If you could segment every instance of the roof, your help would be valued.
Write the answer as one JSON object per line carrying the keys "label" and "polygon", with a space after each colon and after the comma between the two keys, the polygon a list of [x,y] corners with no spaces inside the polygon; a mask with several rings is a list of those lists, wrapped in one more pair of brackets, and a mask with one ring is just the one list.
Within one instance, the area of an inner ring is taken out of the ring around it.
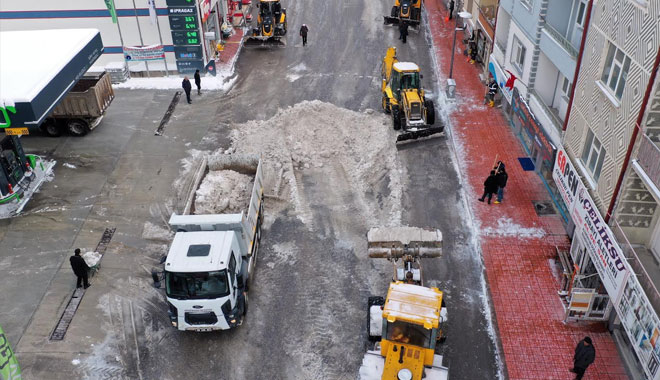
{"label": "roof", "polygon": [[[226,269],[234,235],[234,231],[196,231],[194,232],[178,232],[175,236],[168,253],[165,265],[165,270],[171,272],[205,272]],[[200,256],[191,256],[188,254],[189,248],[194,245],[210,245],[210,250],[208,255]]]}
{"label": "roof", "polygon": [[442,292],[436,288],[429,288],[421,286],[399,282],[390,283],[386,302],[383,309],[383,318],[385,318],[390,322],[397,320],[402,320],[417,324],[422,325],[426,328],[437,328],[439,323],[441,305],[442,303]]}
{"label": "roof", "polygon": [[414,63],[410,62],[395,62],[393,66],[395,70],[400,71],[418,71],[420,70],[418,65]]}
{"label": "roof", "polygon": [[58,29],[54,30],[6,31],[0,32],[0,106],[15,106],[17,111],[11,118],[13,124],[19,126],[40,122],[62,97],[91,66],[103,52],[103,45],[99,31],[95,29]]}

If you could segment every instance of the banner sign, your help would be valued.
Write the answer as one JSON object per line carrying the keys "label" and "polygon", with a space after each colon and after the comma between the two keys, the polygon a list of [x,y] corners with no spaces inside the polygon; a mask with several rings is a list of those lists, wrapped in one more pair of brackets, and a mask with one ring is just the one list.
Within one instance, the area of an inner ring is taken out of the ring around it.
{"label": "banner sign", "polygon": [[22,379],[21,369],[17,360],[9,344],[9,342],[4,332],[0,326],[0,378],[4,380],[18,380]]}
{"label": "banner sign", "polygon": [[143,61],[160,60],[165,58],[164,46],[160,45],[150,45],[152,46],[140,47],[124,47],[124,56],[127,61]]}
{"label": "banner sign", "polygon": [[211,11],[211,4],[210,0],[201,0],[200,3],[200,10],[202,17],[202,23],[206,23]]}

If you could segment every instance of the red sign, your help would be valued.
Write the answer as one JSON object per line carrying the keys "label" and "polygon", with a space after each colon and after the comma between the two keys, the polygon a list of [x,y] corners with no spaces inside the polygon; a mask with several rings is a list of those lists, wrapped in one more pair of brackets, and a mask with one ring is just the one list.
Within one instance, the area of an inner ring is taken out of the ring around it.
{"label": "red sign", "polygon": [[202,16],[202,21],[204,24],[207,20],[211,12],[211,0],[202,0],[200,3],[200,9]]}

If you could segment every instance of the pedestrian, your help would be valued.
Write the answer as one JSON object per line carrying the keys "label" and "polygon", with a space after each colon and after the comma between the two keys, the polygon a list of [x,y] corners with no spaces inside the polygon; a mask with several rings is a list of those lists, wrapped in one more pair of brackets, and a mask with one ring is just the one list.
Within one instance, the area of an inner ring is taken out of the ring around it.
{"label": "pedestrian", "polygon": [[80,249],[76,248],[74,252],[74,256],[70,256],[70,262],[72,269],[74,273],[77,277],[77,289],[83,286],[86,290],[90,285],[88,281],[88,275],[89,267],[85,261],[80,255]]}
{"label": "pedestrian", "polygon": [[190,97],[192,87],[188,76],[185,76],[182,82],[182,86],[186,94],[188,104],[191,104],[191,95]]}
{"label": "pedestrian", "polygon": [[302,24],[301,28],[299,33],[302,38],[303,46],[306,46],[307,42],[308,28],[306,24]]}
{"label": "pedestrian", "polygon": [[593,345],[590,337],[586,336],[585,338],[578,343],[575,350],[574,359],[574,367],[570,371],[576,374],[575,380],[581,380],[587,368],[590,364],[594,362],[595,358],[595,349]]}
{"label": "pedestrian", "polygon": [[474,32],[472,32],[468,40],[468,46],[467,50],[468,56],[468,60],[466,60],[472,64],[474,64],[476,56],[476,45]]}
{"label": "pedestrian", "polygon": [[499,87],[497,83],[493,78],[489,83],[488,86],[488,90],[487,94],[486,99],[487,102],[489,107],[494,107],[494,99],[498,91]]}
{"label": "pedestrian", "polygon": [[408,31],[408,24],[404,21],[402,20],[400,23],[399,28],[400,34],[399,39],[405,44],[407,39]]}
{"label": "pedestrian", "polygon": [[487,178],[484,183],[484,192],[481,198],[477,199],[483,203],[487,195],[488,198],[488,203],[490,205],[493,194],[497,193],[498,189],[498,183],[495,170],[491,170],[490,174]]}
{"label": "pedestrian", "polygon": [[448,5],[449,11],[449,20],[451,20],[453,16],[454,7],[455,5],[454,0],[450,0],[449,3],[449,7]]}
{"label": "pedestrian", "polygon": [[504,189],[507,183],[508,179],[508,175],[505,170],[505,166],[503,162],[499,161],[495,169],[496,171],[496,176],[498,184],[497,197],[495,204],[499,204],[503,201]]}
{"label": "pedestrian", "polygon": [[198,95],[201,95],[201,79],[199,69],[197,69],[194,75],[194,79],[196,86],[198,90]]}

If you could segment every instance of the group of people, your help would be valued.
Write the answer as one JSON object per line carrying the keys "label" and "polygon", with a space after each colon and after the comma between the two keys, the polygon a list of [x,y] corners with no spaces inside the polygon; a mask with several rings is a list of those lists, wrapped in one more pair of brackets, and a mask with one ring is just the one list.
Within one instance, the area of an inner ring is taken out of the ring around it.
{"label": "group of people", "polygon": [[484,183],[484,193],[478,200],[484,203],[486,196],[488,199],[488,204],[490,204],[494,193],[498,195],[494,204],[500,204],[503,200],[504,192],[508,179],[508,175],[505,169],[505,165],[502,161],[498,161],[497,163]]}
{"label": "group of people", "polygon": [[[192,103],[191,99],[191,95],[192,87],[188,76],[185,76],[182,82],[182,86],[185,92],[187,99],[188,104]],[[195,70],[194,79],[198,92],[197,90],[198,95],[201,95],[201,78],[199,69]]]}

